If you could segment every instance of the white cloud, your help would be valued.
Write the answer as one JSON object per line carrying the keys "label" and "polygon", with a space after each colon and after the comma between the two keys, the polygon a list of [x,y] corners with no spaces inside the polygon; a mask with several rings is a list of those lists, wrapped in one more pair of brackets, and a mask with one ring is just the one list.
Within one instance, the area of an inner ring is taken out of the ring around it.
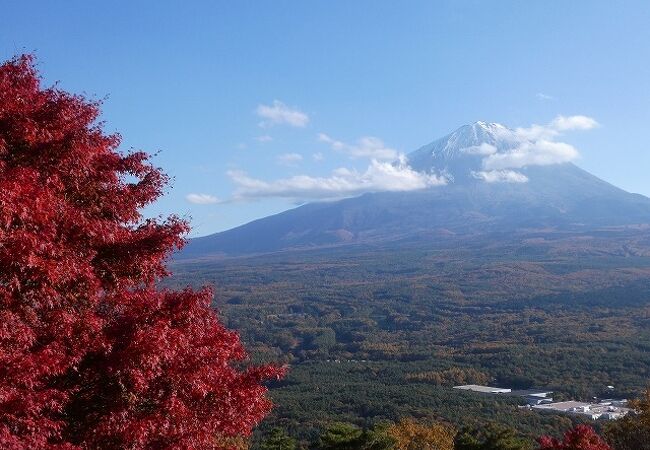
{"label": "white cloud", "polygon": [[499,130],[500,137],[506,140],[510,140],[514,142],[534,141],[540,139],[552,139],[558,135],[558,131],[548,126],[534,124],[529,127],[521,127],[513,130],[509,129]]}
{"label": "white cloud", "polygon": [[579,154],[577,150],[569,144],[544,140],[540,140],[533,142],[524,142],[514,149],[504,153],[499,153],[487,156],[483,161],[482,165],[485,169],[494,170],[510,168],[521,168],[527,166],[540,166],[558,164],[572,161],[578,158]]}
{"label": "white cloud", "polygon": [[286,165],[294,165],[299,162],[303,160],[303,156],[297,153],[286,153],[276,157],[276,159],[279,164]]}
{"label": "white cloud", "polygon": [[186,196],[186,200],[194,204],[200,204],[202,205],[219,203],[221,201],[217,197],[207,194],[191,193]]}
{"label": "white cloud", "polygon": [[599,125],[597,121],[587,116],[578,115],[574,116],[558,116],[546,125],[540,125],[534,124],[529,127],[517,128],[513,130],[505,128],[498,130],[499,138],[504,142],[509,143],[510,149],[504,151],[485,153],[485,157],[482,161],[482,165],[485,170],[490,171],[521,168],[527,166],[540,166],[564,163],[576,160],[579,156],[578,150],[570,144],[555,141],[559,136],[568,131],[593,129]]}
{"label": "white cloud", "polygon": [[305,127],[309,122],[309,116],[296,108],[289,107],[280,101],[274,100],[272,105],[258,105],[256,112],[259,117],[263,119],[259,124],[262,127],[266,127],[283,124],[295,127]]}
{"label": "white cloud", "polygon": [[357,140],[356,144],[350,144],[339,141],[332,138],[326,134],[320,133],[317,138],[322,142],[328,143],[333,150],[345,153],[354,158],[366,158],[380,160],[395,160],[400,154],[395,150],[386,146],[380,138],[370,136],[362,137]]}
{"label": "white cloud", "polygon": [[524,183],[528,181],[528,177],[521,173],[511,170],[493,170],[489,171],[484,171],[472,172],[472,176],[478,179],[480,179],[488,183],[506,182],[509,183]]}
{"label": "white cloud", "polygon": [[323,161],[324,160],[324,156],[321,152],[317,152],[312,154],[312,159],[317,162]]}
{"label": "white cloud", "polygon": [[440,175],[417,172],[412,169],[402,159],[395,164],[373,160],[363,173],[352,169],[342,168],[336,170],[328,177],[314,177],[307,175],[300,175],[268,182],[250,177],[243,171],[229,171],[228,174],[237,186],[235,198],[251,198],[276,197],[296,199],[330,199],[347,197],[357,195],[366,192],[389,191],[412,191],[447,184],[447,179]]}
{"label": "white cloud", "polygon": [[594,119],[587,116],[579,115],[571,116],[567,117],[559,115],[549,125],[560,132],[562,131],[577,130],[587,130],[592,129],[599,126],[598,122]]}
{"label": "white cloud", "polygon": [[548,101],[555,100],[555,96],[554,98],[553,96],[540,92],[536,94],[536,97],[540,100],[544,101]]}
{"label": "white cloud", "polygon": [[524,127],[516,128],[513,132],[505,127],[502,131],[506,138],[525,140],[534,140],[543,139],[550,140],[560,135],[564,132],[578,130],[588,130],[599,126],[598,122],[594,119],[587,116],[580,115],[570,116],[565,116],[559,115],[546,125],[542,125],[534,124],[529,127]]}
{"label": "white cloud", "polygon": [[263,135],[255,137],[255,140],[261,143],[264,143],[273,141],[273,138],[269,135]]}

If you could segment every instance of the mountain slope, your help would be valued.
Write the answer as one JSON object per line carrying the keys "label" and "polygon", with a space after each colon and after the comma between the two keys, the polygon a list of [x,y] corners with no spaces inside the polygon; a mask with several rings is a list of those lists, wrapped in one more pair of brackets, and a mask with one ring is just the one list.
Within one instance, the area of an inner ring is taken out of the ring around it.
{"label": "mountain slope", "polygon": [[511,130],[501,125],[478,122],[460,128],[454,132],[408,155],[409,166],[421,172],[437,171],[444,173],[450,180],[449,185],[408,192],[378,192],[333,202],[309,204],[220,233],[192,240],[180,257],[197,257],[219,254],[240,254],[266,252],[295,248],[404,239],[431,239],[437,236],[505,232],[526,229],[589,230],[610,226],[650,223],[650,198],[626,192],[590,174],[571,163],[524,167],[518,168],[516,174],[527,182],[487,182],[479,177],[485,155],[494,152],[508,152],[518,143],[508,137]]}

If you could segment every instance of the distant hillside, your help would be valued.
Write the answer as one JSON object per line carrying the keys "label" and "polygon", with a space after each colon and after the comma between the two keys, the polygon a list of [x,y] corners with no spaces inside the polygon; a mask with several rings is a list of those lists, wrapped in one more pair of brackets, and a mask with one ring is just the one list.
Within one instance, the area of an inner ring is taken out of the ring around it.
{"label": "distant hillside", "polygon": [[483,150],[506,151],[513,143],[504,137],[510,131],[502,125],[478,122],[462,128],[407,155],[410,166],[418,171],[443,173],[451,180],[447,185],[412,192],[377,192],[333,202],[312,203],[223,232],[192,240],[178,258],[193,258],[214,255],[236,255],[270,252],[290,249],[404,240],[435,239],[450,236],[521,230],[571,230],[582,231],[607,227],[650,223],[650,198],[626,192],[594,176],[571,163],[523,167],[513,173],[527,182],[489,182],[481,178],[481,163]]}

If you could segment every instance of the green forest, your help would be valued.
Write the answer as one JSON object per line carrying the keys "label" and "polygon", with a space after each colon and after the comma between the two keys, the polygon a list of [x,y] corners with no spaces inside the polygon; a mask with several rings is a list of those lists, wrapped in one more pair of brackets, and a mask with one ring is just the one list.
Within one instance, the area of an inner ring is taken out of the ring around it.
{"label": "green forest", "polygon": [[215,285],[215,304],[229,327],[239,330],[255,361],[288,363],[290,369],[285,379],[270,386],[275,409],[257,432],[261,436],[277,426],[298,439],[313,441],[333,423],[344,422],[364,429],[405,418],[434,421],[441,420],[460,428],[490,423],[514,429],[518,435],[531,438],[542,433],[559,435],[578,419],[518,409],[521,399],[455,391],[453,385],[476,383],[521,389],[530,387],[551,389],[555,400],[611,397],[634,398],[640,394],[650,378],[650,261],[648,236],[615,231],[604,236],[559,234],[509,239],[497,236],[419,246],[403,244],[288,252],[253,257],[173,262],[171,285]]}

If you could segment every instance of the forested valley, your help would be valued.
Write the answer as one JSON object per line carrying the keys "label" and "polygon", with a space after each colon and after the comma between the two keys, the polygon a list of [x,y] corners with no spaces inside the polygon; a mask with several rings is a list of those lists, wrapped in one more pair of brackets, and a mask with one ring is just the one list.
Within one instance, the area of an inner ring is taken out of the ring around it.
{"label": "forested valley", "polygon": [[435,241],[425,246],[406,243],[282,252],[261,256],[177,262],[171,265],[175,274],[170,283],[179,285],[213,283],[216,291],[215,304],[229,327],[239,330],[257,362],[282,361],[290,366],[286,379],[272,385],[271,395],[277,406],[258,432],[260,436],[277,427],[300,440],[313,441],[332,424],[341,422],[365,429],[406,418],[428,421],[442,421],[459,428],[489,424],[511,428],[519,436],[531,439],[543,432],[558,436],[579,419],[518,409],[521,401],[512,397],[497,397],[453,390],[452,386],[462,384],[486,384],[522,389],[531,387],[552,389],[556,400],[613,396],[633,399],[641,394],[650,378],[650,256],[650,234],[636,230],[610,230],[599,234],[541,233],[507,237],[497,235]]}

